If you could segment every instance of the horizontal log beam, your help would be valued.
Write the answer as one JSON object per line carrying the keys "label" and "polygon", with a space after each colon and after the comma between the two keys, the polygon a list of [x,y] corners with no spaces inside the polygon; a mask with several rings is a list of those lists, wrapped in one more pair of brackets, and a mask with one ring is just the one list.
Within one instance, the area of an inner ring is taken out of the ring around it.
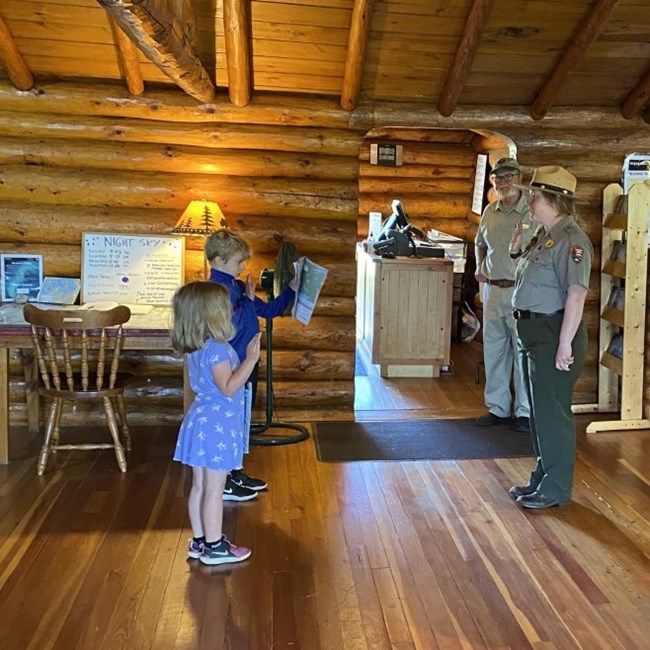
{"label": "horizontal log beam", "polygon": [[[22,203],[2,203],[0,207],[0,242],[16,244],[43,244],[55,241],[60,244],[80,244],[82,232],[118,232],[126,234],[138,234],[145,233],[168,234],[179,218],[179,211],[136,208],[91,207],[62,205],[26,205]],[[309,255],[330,254],[340,249],[342,242],[353,241],[357,225],[352,221],[331,221],[320,219],[306,221],[299,218],[244,216],[228,213],[227,218],[229,227],[236,231],[250,243],[255,255],[262,254],[277,254],[281,242],[298,243],[299,253]],[[200,238],[195,241],[190,238],[186,242],[186,248],[203,246]]]}
{"label": "horizontal log beam", "polygon": [[[444,216],[452,218],[465,218],[470,208],[471,196],[455,194],[450,195],[440,194],[424,196],[416,194],[403,201],[404,208],[411,219],[429,216]],[[395,196],[394,192],[383,194],[364,194],[359,197],[359,215],[366,215],[372,211],[386,212]]]}
{"label": "horizontal log beam", "polygon": [[473,184],[474,172],[474,166],[464,165],[448,165],[443,162],[433,164],[429,163],[423,164],[416,162],[400,167],[387,167],[376,165],[372,165],[368,162],[361,162],[359,165],[359,177],[362,178],[370,177],[387,179],[395,179],[395,182],[401,182],[402,179],[411,178],[462,179],[467,181]]}
{"label": "horizontal log beam", "polygon": [[233,177],[203,177],[191,175],[173,176],[166,174],[103,171],[99,173],[63,169],[51,170],[25,168],[21,166],[6,166],[0,173],[0,201],[96,206],[105,205],[107,197],[111,197],[111,205],[123,208],[139,208],[143,206],[164,209],[176,209],[180,215],[190,201],[211,198],[217,199],[225,215],[229,213],[231,205],[240,213],[286,217],[356,220],[357,204],[357,183],[301,179],[248,179]]}
{"label": "horizontal log beam", "polygon": [[[120,84],[47,83],[39,84],[38,92],[22,93],[8,85],[0,82],[0,106],[2,110],[36,112],[48,114],[102,116],[143,119],[166,122],[213,123],[300,126],[343,129],[350,127],[350,114],[342,109],[335,100],[300,96],[294,96],[290,94],[256,93],[255,102],[245,107],[234,106],[225,95],[217,95],[212,102],[199,105],[180,91],[148,89],[146,97],[133,97]],[[365,132],[366,128],[363,124],[354,130]]]}
{"label": "horizontal log beam", "polygon": [[4,109],[0,102],[0,133],[6,136],[74,140],[84,140],[143,143],[199,147],[207,150],[230,149],[247,149],[255,152],[266,151],[299,152],[358,157],[362,139],[349,132],[338,129],[267,126],[229,124],[214,126],[205,126],[137,120],[126,120],[103,117],[86,116],[82,119],[69,115],[51,115],[36,113],[16,113]]}
{"label": "horizontal log beam", "polygon": [[206,123],[226,123],[234,125],[276,125],[347,129],[362,135],[371,129],[398,125],[402,128],[442,128],[501,131],[517,126],[571,128],[604,130],[621,127],[636,132],[645,125],[640,117],[629,120],[623,118],[618,107],[585,108],[557,107],[541,122],[534,121],[528,114],[526,106],[460,106],[448,117],[441,116],[429,103],[363,102],[352,112],[344,111],[334,100],[291,95],[283,93],[256,93],[254,102],[245,107],[235,107],[225,97],[217,96],[214,103],[199,106],[181,93],[171,90],[147,90],[147,97],[132,97],[120,84],[44,83],[39,85],[38,92],[20,92],[8,84],[0,82],[0,110],[49,114],[99,116],[142,119],[165,122]]}
{"label": "horizontal log beam", "polygon": [[[436,144],[420,143],[414,142],[403,145],[403,164],[406,165],[414,163],[421,164],[441,164],[445,165],[474,167],[476,160],[476,152],[472,147],[468,146],[449,144],[444,143]],[[363,162],[368,162],[370,158],[370,150],[369,145],[373,140],[366,140],[359,154],[359,159]]]}
{"label": "horizontal log beam", "polygon": [[[389,185],[393,185],[393,195],[398,194],[400,198],[409,195],[421,195],[425,197],[436,194],[447,193],[451,195],[461,195],[465,198],[473,192],[473,181],[466,179],[426,178],[427,179],[407,177],[396,180],[394,184],[387,182],[385,178],[379,178],[364,176],[359,176],[359,195],[374,194],[379,194],[391,189]],[[0,142],[0,158],[2,149]]]}
{"label": "horizontal log beam", "polygon": [[238,176],[246,176],[255,178],[274,177],[340,180],[356,182],[358,174],[358,163],[354,157],[313,154],[298,152],[220,150],[169,144],[148,144],[117,142],[96,142],[61,140],[47,140],[22,137],[0,137],[0,164],[23,164],[73,168],[161,172],[177,174],[196,174]]}

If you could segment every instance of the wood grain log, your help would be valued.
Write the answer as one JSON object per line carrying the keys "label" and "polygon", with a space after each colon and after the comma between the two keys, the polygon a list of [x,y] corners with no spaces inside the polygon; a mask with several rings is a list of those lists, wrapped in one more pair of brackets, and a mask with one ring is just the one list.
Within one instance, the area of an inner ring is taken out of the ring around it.
{"label": "wood grain log", "polygon": [[197,147],[116,142],[41,140],[14,137],[10,138],[1,137],[0,142],[0,165],[26,165],[92,169],[119,170],[181,174],[199,174],[249,177],[254,178],[273,177],[327,179],[357,182],[358,164],[355,157],[283,152],[226,150]]}
{"label": "wood grain log", "polygon": [[[428,143],[418,143],[414,142],[404,146],[403,153],[403,164],[407,165],[412,163],[423,164],[462,166],[466,166],[473,167],[476,159],[476,153],[470,145],[459,145],[443,143],[433,145]],[[362,162],[368,162],[370,158],[369,146],[365,146],[360,149],[359,158]]]}
{"label": "wood grain log", "polygon": [[382,177],[375,177],[366,175],[358,177],[359,195],[374,195],[386,192],[394,182],[399,188],[399,198],[414,195],[419,199],[421,195],[425,197],[438,194],[461,195],[465,202],[473,189],[473,184],[467,179],[423,178],[408,177],[404,178],[394,178],[392,182]]}
{"label": "wood grain log", "polygon": [[473,130],[467,129],[442,129],[420,128],[382,127],[377,127],[369,130],[366,136],[366,140],[374,140],[397,141],[404,143],[416,142],[437,143],[453,143],[466,145],[473,143],[477,134]]}
{"label": "wood grain log", "polygon": [[16,113],[5,108],[0,99],[0,133],[6,136],[76,140],[90,140],[202,147],[209,149],[244,149],[255,151],[310,152],[341,156],[358,156],[362,137],[340,129],[314,128],[307,129],[297,126],[263,126],[243,124],[222,124],[206,126],[191,124],[162,122],[88,116],[79,117],[68,113],[61,115],[52,115],[36,113]]}
{"label": "wood grain log", "polygon": [[[153,120],[165,122],[214,123],[307,126],[346,129],[351,126],[349,113],[343,110],[335,100],[282,94],[281,98],[276,94],[260,92],[256,93],[255,102],[245,107],[234,106],[225,95],[217,95],[211,103],[197,105],[196,101],[177,90],[147,90],[147,97],[133,97],[119,84],[57,83],[40,83],[38,89],[28,93],[21,93],[6,85],[0,83],[0,106],[5,110],[67,115],[96,115]],[[367,108],[357,113],[356,120],[362,122],[352,130],[366,132],[368,120]]]}
{"label": "wood grain log", "polygon": [[448,165],[444,163],[430,164],[420,164],[416,162],[400,167],[387,167],[376,165],[372,165],[368,162],[361,162],[359,165],[359,178],[384,178],[388,183],[394,180],[413,177],[418,178],[453,179],[463,179],[473,183],[474,173],[474,166]]}
{"label": "wood grain log", "polygon": [[[169,234],[179,218],[179,211],[138,208],[90,207],[62,205],[27,205],[13,202],[0,204],[0,242],[34,244],[55,241],[62,244],[80,244],[82,232],[117,232],[127,234]],[[281,242],[299,242],[299,254],[311,255],[330,254],[340,249],[342,242],[354,240],[355,225],[352,221],[306,220],[295,218],[245,216],[229,213],[227,217],[228,225],[250,243],[254,255],[265,253],[277,254]],[[198,238],[185,243],[187,247],[202,246],[202,241]]]}
{"label": "wood grain log", "polygon": [[274,320],[273,341],[275,347],[282,349],[337,350],[341,351],[354,352],[356,345],[355,322],[353,318],[322,316],[314,316],[307,327],[292,319],[283,318]]}
{"label": "wood grain log", "polygon": [[356,221],[357,205],[357,182],[302,179],[247,179],[234,177],[160,174],[148,172],[139,173],[111,171],[99,172],[59,169],[35,170],[18,166],[6,166],[0,172],[0,201],[29,202],[94,206],[111,205],[124,208],[154,207],[164,209],[177,209],[180,214],[191,200],[218,195],[220,206],[226,215],[234,205],[239,213],[264,215],[339,219]]}
{"label": "wood grain log", "polygon": [[[166,423],[179,423],[182,419],[183,390],[181,379],[169,378],[155,386],[145,382],[133,382],[125,393],[130,425],[158,425]],[[322,419],[327,419],[326,411],[335,410],[340,411],[353,409],[354,399],[354,380],[350,378],[323,382],[305,381],[274,381],[275,406],[285,411],[289,409],[323,409]],[[63,423],[68,426],[85,425],[105,425],[105,420],[102,412],[89,403],[81,403],[74,409],[63,409]],[[24,402],[17,394],[13,396],[10,417],[11,424],[23,424],[27,421]],[[254,417],[261,415],[263,407],[263,397],[266,387],[264,381],[260,381],[258,388],[260,397]],[[41,422],[44,422],[47,415],[46,404],[41,403]]]}
{"label": "wood grain log", "polygon": [[[404,201],[404,208],[411,219],[432,216],[447,216],[451,218],[464,218],[468,212],[471,200],[469,196],[458,194],[449,195],[443,194],[432,194],[427,196],[415,195]],[[366,215],[371,211],[378,211],[388,213],[392,200],[396,197],[394,192],[382,194],[368,194],[359,196],[359,215]]]}

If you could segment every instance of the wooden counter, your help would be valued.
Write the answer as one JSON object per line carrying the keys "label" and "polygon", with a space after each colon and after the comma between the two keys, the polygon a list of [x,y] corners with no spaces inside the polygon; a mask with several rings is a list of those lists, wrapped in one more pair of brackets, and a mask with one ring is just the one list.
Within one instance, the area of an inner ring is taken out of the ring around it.
{"label": "wooden counter", "polygon": [[357,297],[356,316],[357,338],[363,354],[374,364],[379,364],[381,377],[409,376],[418,377],[439,377],[441,366],[450,364],[451,322],[453,295],[453,261],[441,258],[405,258],[385,259],[366,251],[358,244],[357,249]]}

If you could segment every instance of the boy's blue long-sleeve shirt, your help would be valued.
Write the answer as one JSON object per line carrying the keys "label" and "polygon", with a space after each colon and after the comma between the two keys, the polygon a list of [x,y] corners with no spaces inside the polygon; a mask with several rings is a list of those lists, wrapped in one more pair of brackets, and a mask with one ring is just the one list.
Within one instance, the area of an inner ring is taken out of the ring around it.
{"label": "boy's blue long-sleeve shirt", "polygon": [[229,292],[233,312],[232,321],[236,329],[236,334],[229,342],[236,351],[241,362],[246,358],[246,347],[251,340],[260,330],[258,317],[267,318],[273,318],[282,314],[295,299],[295,291],[289,287],[285,288],[279,296],[268,302],[256,297],[251,301],[246,295],[246,287],[245,283],[231,275],[211,268],[210,281],[216,282],[226,287]]}

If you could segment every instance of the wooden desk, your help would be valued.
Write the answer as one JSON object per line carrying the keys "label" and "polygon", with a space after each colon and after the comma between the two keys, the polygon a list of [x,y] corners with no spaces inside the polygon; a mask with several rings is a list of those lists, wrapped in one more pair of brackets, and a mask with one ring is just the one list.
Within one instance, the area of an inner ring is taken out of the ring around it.
{"label": "wooden desk", "polygon": [[385,259],[375,254],[367,253],[359,246],[357,250],[357,338],[364,354],[374,364],[380,364],[381,377],[439,377],[441,366],[450,364],[451,322],[453,295],[453,264],[451,260],[440,258],[405,258]]}
{"label": "wooden desk", "polygon": [[[25,372],[28,425],[30,432],[35,433],[39,431],[39,404],[37,388],[38,382],[37,369],[32,351],[31,328],[22,318],[22,306],[14,305],[4,305],[1,312],[0,325],[0,464],[7,464],[10,459],[8,439],[9,429],[9,349],[22,349]],[[171,312],[169,307],[154,307],[148,314],[133,314],[124,329],[125,333],[124,349],[137,350],[171,350],[169,327]]]}

